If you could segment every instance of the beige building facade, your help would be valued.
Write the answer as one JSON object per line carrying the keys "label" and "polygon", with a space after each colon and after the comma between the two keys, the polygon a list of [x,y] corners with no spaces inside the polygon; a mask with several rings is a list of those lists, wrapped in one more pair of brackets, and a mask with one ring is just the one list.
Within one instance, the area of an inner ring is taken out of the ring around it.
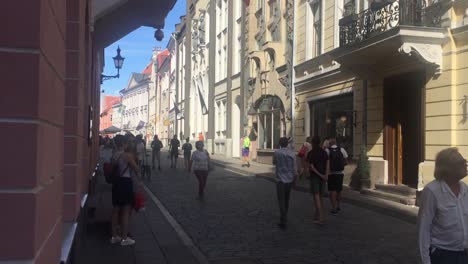
{"label": "beige building facade", "polygon": [[342,1],[336,0],[314,1],[301,0],[295,3],[295,50],[294,55],[295,83],[296,144],[304,141],[306,136],[336,137],[353,158],[357,158],[361,147],[365,147],[371,163],[371,187],[390,184],[419,189],[432,180],[436,153],[446,147],[457,146],[465,157],[468,153],[465,133],[468,128],[466,110],[468,46],[467,2],[454,0],[437,1],[411,0],[383,1]]}

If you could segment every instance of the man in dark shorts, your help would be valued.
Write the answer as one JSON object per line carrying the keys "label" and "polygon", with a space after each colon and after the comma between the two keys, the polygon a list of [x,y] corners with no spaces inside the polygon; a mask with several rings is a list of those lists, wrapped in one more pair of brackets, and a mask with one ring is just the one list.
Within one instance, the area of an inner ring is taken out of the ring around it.
{"label": "man in dark shorts", "polygon": [[182,148],[184,155],[184,161],[185,167],[189,172],[190,170],[190,164],[192,148],[193,148],[191,143],[189,142],[190,140],[188,136],[186,139],[186,143],[183,144]]}
{"label": "man in dark shorts", "polygon": [[312,150],[309,151],[307,158],[309,163],[310,175],[310,189],[314,199],[315,212],[314,217],[314,223],[320,225],[324,224],[323,204],[322,195],[323,195],[324,183],[327,179],[328,170],[329,162],[327,153],[320,146],[320,139],[317,135],[312,138]]}
{"label": "man in dark shorts", "polygon": [[170,152],[171,164],[171,168],[176,168],[178,155],[178,149],[180,146],[180,142],[177,138],[177,135],[174,135],[173,139],[171,139],[170,144]]}
{"label": "man in dark shorts", "polygon": [[341,194],[343,188],[344,168],[347,163],[348,154],[344,149],[338,146],[336,139],[332,138],[329,142],[330,142],[330,147],[326,151],[328,154],[330,162],[330,173],[328,179],[328,190],[330,194],[330,198],[332,207],[331,213],[336,216],[341,210],[340,206]]}

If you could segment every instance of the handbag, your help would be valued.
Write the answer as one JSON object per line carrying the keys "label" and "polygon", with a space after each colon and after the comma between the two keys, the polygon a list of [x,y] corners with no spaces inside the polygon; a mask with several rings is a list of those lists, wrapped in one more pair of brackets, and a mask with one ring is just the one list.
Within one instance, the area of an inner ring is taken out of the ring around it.
{"label": "handbag", "polygon": [[136,192],[135,195],[134,203],[134,207],[135,211],[139,212],[140,211],[144,211],[145,209],[145,201],[143,193],[139,192]]}
{"label": "handbag", "polygon": [[302,158],[303,156],[304,158],[307,150],[307,148],[304,144],[299,151],[297,155],[297,156]]}

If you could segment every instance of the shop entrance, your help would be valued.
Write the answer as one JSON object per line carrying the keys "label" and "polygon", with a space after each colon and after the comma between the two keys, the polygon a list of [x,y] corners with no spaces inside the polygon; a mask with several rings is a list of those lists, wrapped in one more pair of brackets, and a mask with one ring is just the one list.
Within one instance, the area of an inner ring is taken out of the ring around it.
{"label": "shop entrance", "polygon": [[353,94],[349,92],[348,94],[332,97],[325,99],[310,102],[311,115],[310,130],[312,132],[310,136],[319,136],[322,141],[328,138],[336,138],[339,145],[345,149],[349,156],[353,157],[353,141],[354,127]]}
{"label": "shop entrance", "polygon": [[414,72],[384,79],[384,157],[388,162],[388,171],[389,183],[397,185],[403,184],[415,188],[417,187],[418,179],[418,168],[419,164],[424,158],[424,127],[423,123],[424,117],[424,113],[423,109],[425,76],[425,72]]}

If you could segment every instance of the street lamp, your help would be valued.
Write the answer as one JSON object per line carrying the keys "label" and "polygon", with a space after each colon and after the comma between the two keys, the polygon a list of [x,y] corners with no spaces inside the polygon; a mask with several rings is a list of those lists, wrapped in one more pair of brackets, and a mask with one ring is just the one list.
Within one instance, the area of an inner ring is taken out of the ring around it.
{"label": "street lamp", "polygon": [[120,76],[120,69],[122,68],[125,58],[120,55],[121,50],[119,46],[118,45],[117,54],[114,58],[113,56],[114,64],[114,65],[117,70],[117,74],[113,76],[109,76],[107,75],[101,74],[101,83],[102,85],[103,81],[112,79],[113,78],[119,78]]}

